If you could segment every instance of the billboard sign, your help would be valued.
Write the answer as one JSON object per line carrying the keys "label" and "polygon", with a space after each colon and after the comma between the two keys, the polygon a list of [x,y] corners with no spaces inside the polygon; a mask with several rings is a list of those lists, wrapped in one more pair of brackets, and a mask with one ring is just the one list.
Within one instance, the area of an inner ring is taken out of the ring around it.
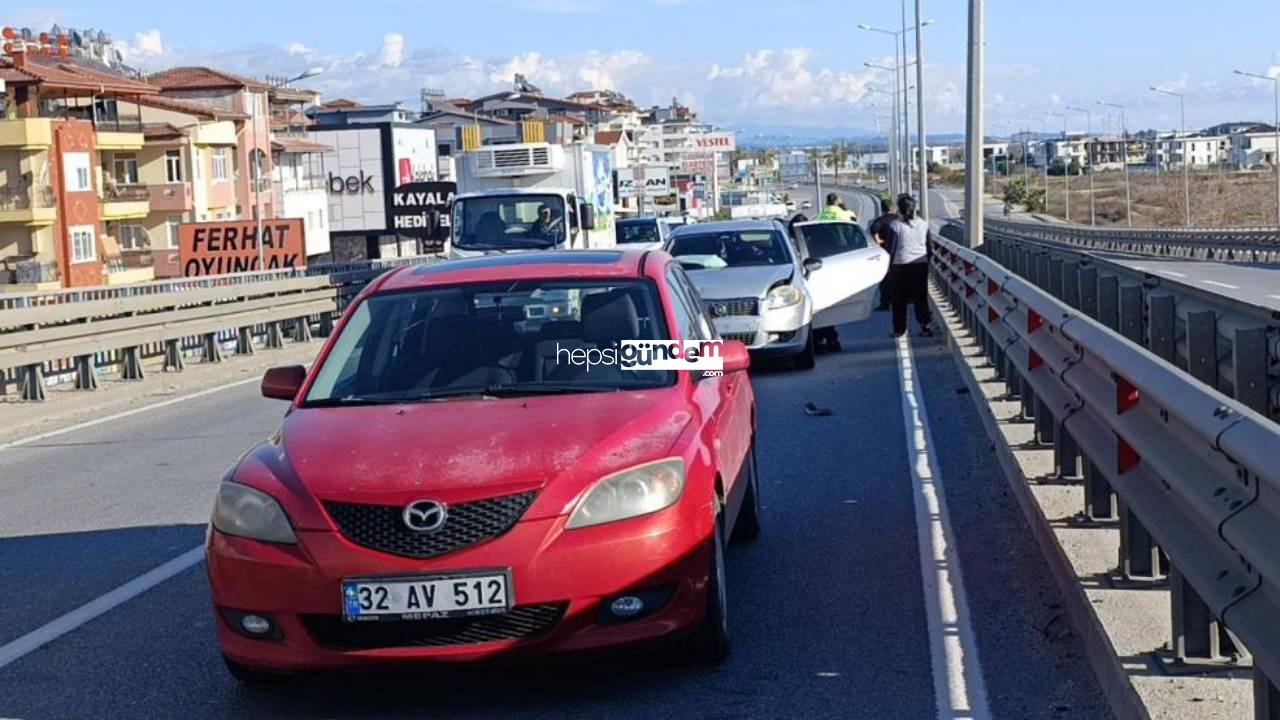
{"label": "billboard sign", "polygon": [[736,150],[736,134],[726,132],[714,132],[712,133],[693,134],[689,135],[689,149],[694,152],[731,152]]}
{"label": "billboard sign", "polygon": [[649,198],[655,198],[671,194],[671,186],[668,168],[660,166],[649,166],[644,169],[643,181],[645,196]]}
{"label": "billboard sign", "polygon": [[682,156],[680,160],[680,168],[681,172],[691,175],[709,175],[713,172],[714,166],[714,158],[712,153],[690,153]]}
{"label": "billboard sign", "polygon": [[617,190],[619,198],[634,198],[637,194],[637,175],[635,169],[631,168],[622,168],[617,170]]}
{"label": "billboard sign", "polygon": [[450,209],[457,187],[454,182],[411,182],[393,189],[391,196],[391,229],[401,235],[424,240],[424,253],[442,250],[449,233]]}
{"label": "billboard sign", "polygon": [[303,220],[299,218],[263,219],[259,238],[259,222],[252,220],[235,220],[180,224],[178,228],[179,260],[183,276],[190,277],[305,267],[306,257]]}

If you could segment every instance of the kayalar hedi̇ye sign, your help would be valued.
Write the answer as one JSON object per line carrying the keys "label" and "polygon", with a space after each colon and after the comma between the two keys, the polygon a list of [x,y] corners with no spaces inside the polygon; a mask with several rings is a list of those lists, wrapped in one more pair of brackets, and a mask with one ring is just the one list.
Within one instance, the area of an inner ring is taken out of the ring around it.
{"label": "kayalar hedi\u0307ye sign", "polygon": [[596,348],[562,347],[557,343],[555,356],[558,364],[585,366],[589,373],[592,367],[616,365],[627,370],[672,370],[723,371],[722,341],[692,340],[622,340],[617,347]]}

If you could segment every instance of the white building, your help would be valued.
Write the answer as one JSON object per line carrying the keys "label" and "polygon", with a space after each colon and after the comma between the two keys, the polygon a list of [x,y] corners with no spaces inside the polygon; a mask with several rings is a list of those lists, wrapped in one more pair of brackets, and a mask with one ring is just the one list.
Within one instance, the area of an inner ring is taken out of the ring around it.
{"label": "white building", "polygon": [[[928,164],[931,166],[935,165],[946,166],[951,165],[951,157],[950,148],[946,146],[939,146],[935,145],[928,148]],[[918,165],[920,154],[918,146],[912,146],[912,159],[913,165]]]}
{"label": "white building", "polygon": [[1251,132],[1231,135],[1231,166],[1241,169],[1249,169],[1260,166],[1274,167],[1277,155],[1275,132]]}
{"label": "white building", "polygon": [[1202,168],[1215,166],[1227,160],[1231,150],[1231,139],[1227,136],[1211,136],[1189,135],[1181,138],[1176,134],[1170,133],[1151,141],[1151,156],[1150,161],[1162,168],[1182,167],[1184,150],[1191,167]]}

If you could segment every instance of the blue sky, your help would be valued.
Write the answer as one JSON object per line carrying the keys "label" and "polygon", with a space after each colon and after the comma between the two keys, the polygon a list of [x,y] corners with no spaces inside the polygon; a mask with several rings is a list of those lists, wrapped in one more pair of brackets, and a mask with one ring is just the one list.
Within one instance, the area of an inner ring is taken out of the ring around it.
{"label": "blue sky", "polygon": [[[888,87],[887,75],[863,68],[863,61],[891,62],[891,38],[856,30],[857,23],[900,27],[900,3],[821,0],[780,3],[757,0],[466,0],[462,1],[336,0],[218,0],[214,15],[194,10],[211,6],[176,0],[138,0],[110,4],[92,0],[54,0],[0,19],[5,23],[103,28],[129,44],[131,61],[149,70],[181,63],[205,63],[248,74],[295,72],[315,64],[327,68],[312,84],[328,97],[415,101],[419,86],[443,87],[450,95],[473,95],[502,88],[516,70],[553,93],[593,85],[612,85],[646,105],[677,95],[715,122],[850,128],[874,128],[871,87]],[[1186,0],[988,0],[988,108],[995,132],[1040,125],[1043,114],[1069,104],[1093,107],[1103,98],[1127,104],[1130,128],[1177,125],[1177,101],[1147,91],[1152,84],[1186,92],[1188,123],[1194,126],[1242,117],[1271,119],[1270,85],[1231,76],[1232,68],[1280,72],[1280,1],[1238,0],[1214,8]],[[933,132],[960,131],[963,126],[966,2],[926,0],[923,14],[937,23],[926,30],[926,88]],[[1083,130],[1083,115],[1075,113],[1069,126]],[[1062,120],[1050,118],[1046,127],[1061,130]]]}

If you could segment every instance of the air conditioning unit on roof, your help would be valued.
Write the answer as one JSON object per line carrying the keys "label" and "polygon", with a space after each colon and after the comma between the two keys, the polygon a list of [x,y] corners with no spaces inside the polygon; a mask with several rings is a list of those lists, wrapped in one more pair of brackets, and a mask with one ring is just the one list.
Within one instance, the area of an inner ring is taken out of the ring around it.
{"label": "air conditioning unit on roof", "polygon": [[555,173],[565,167],[564,151],[562,147],[545,143],[522,143],[481,147],[472,153],[473,168],[475,177],[512,177]]}

